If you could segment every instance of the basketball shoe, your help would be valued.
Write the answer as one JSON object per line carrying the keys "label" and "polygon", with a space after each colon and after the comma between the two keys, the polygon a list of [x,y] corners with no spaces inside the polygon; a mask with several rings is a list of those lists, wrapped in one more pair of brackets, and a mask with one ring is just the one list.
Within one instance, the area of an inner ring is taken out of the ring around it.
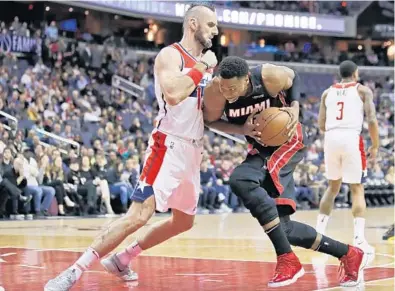
{"label": "basketball shoe", "polygon": [[124,281],[133,281],[138,280],[138,274],[135,272],[130,270],[128,266],[123,265],[119,260],[115,253],[112,255],[102,260],[101,261],[102,266],[106,269],[106,271],[120,278]]}
{"label": "basketball shoe", "polygon": [[356,247],[350,246],[347,254],[340,258],[340,263],[341,261],[340,268],[341,273],[340,276],[340,285],[344,287],[352,287],[356,286],[361,282],[362,274],[363,269],[365,268],[367,264],[368,256],[360,249]]}
{"label": "basketball shoe", "polygon": [[74,285],[77,281],[77,277],[75,273],[77,271],[74,269],[69,268],[60,274],[55,278],[51,280],[45,285],[44,290],[45,291],[69,291]]}
{"label": "basketball shoe", "polygon": [[270,287],[280,287],[289,285],[295,283],[299,278],[303,276],[305,272],[297,256],[292,252],[277,256],[277,263],[274,276],[269,282],[268,285]]}
{"label": "basketball shoe", "polygon": [[386,232],[383,236],[382,239],[385,240],[393,240],[394,238],[394,223]]}

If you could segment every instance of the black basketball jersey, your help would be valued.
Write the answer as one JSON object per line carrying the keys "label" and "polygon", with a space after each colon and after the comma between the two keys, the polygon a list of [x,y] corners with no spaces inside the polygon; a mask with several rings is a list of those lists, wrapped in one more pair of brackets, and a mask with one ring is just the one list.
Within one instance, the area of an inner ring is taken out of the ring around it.
{"label": "black basketball jersey", "polygon": [[[262,65],[250,69],[250,82],[252,86],[252,91],[246,96],[241,96],[236,102],[232,103],[226,102],[225,108],[224,112],[228,122],[239,125],[243,125],[256,107],[261,111],[270,107],[280,107],[289,106],[291,102],[287,97],[284,91],[280,91],[279,96],[274,97],[270,96],[263,82],[261,73],[262,69]],[[262,151],[272,150],[277,147],[264,147],[255,141],[252,137],[246,136],[247,141],[254,146],[257,150]]]}

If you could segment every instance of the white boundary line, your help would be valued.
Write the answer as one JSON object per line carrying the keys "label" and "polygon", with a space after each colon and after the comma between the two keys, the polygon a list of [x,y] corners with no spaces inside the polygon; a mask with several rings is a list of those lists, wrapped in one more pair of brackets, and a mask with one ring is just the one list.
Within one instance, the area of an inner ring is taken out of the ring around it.
{"label": "white boundary line", "polygon": [[[337,290],[348,290],[353,291],[362,290],[364,289],[358,289],[358,287],[362,284],[366,286],[371,286],[370,283],[375,283],[380,282],[386,280],[394,279],[393,277],[391,278],[386,278],[374,280],[367,281],[361,282],[358,286],[352,287],[343,287],[339,286],[326,288],[322,289],[317,289],[313,291],[320,291]],[[391,286],[387,286],[390,287],[391,289]]]}
{"label": "white boundary line", "polygon": [[[155,255],[143,254],[140,256],[151,257],[174,258],[184,259],[205,260],[229,261],[240,262],[266,263],[274,263],[274,261],[264,261],[245,259],[218,258],[198,257],[184,257],[180,256],[162,255]],[[0,250],[6,248],[10,248],[30,250],[39,252],[52,251],[70,252],[79,253],[83,252],[87,247],[75,248],[54,248],[40,249],[29,247],[2,246],[0,246]],[[382,256],[394,259],[394,262],[384,264],[375,266],[369,266],[364,269],[379,268],[383,268],[395,264],[395,255],[376,253],[375,256]],[[326,263],[322,265],[329,266],[339,266],[339,264],[326,264]],[[308,265],[314,265],[311,263],[302,263]]]}

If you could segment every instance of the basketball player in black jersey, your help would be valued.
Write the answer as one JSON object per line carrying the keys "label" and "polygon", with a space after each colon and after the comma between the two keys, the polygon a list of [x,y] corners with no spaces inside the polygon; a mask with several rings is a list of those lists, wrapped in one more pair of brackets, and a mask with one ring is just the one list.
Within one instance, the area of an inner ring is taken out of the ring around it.
{"label": "basketball player in black jersey", "polygon": [[[227,57],[219,65],[218,74],[204,90],[204,118],[207,126],[227,133],[245,135],[247,140],[253,147],[243,163],[236,167],[230,178],[229,182],[233,192],[240,198],[251,213],[259,222],[273,243],[277,256],[277,264],[274,276],[268,284],[272,287],[286,286],[293,283],[304,274],[304,270],[298,258],[292,251],[290,244],[304,248],[314,250],[335,256],[340,260],[344,267],[344,273],[340,280],[340,286],[356,286],[360,280],[359,272],[366,264],[367,259],[362,250],[342,243],[317,233],[315,229],[308,225],[291,220],[290,216],[296,211],[295,190],[293,175],[296,166],[303,158],[305,149],[303,128],[299,121],[298,83],[300,79],[294,71],[286,67],[267,64],[256,67],[250,70],[245,60],[237,57]],[[258,142],[261,133],[257,131],[254,116],[258,112],[264,110],[269,107],[281,107],[292,115],[292,121],[288,129],[289,141],[278,147],[272,147],[263,145]],[[226,119],[220,119],[225,113]]]}

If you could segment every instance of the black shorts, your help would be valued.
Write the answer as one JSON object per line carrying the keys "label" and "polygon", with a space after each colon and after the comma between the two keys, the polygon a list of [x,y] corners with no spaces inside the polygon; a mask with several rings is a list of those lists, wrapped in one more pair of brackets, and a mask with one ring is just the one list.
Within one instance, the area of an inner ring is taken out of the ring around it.
{"label": "black shorts", "polygon": [[[303,142],[305,139],[303,130],[301,125],[299,123],[297,132],[293,138],[290,141],[274,150],[258,151],[251,150],[243,164],[247,163],[249,167],[260,168],[260,177],[256,177],[260,183],[261,187],[265,189],[271,197],[275,199],[278,210],[280,216],[289,215],[293,214],[296,210],[295,185],[293,174],[297,165],[304,157],[306,148]],[[254,171],[255,175],[259,172]]]}

